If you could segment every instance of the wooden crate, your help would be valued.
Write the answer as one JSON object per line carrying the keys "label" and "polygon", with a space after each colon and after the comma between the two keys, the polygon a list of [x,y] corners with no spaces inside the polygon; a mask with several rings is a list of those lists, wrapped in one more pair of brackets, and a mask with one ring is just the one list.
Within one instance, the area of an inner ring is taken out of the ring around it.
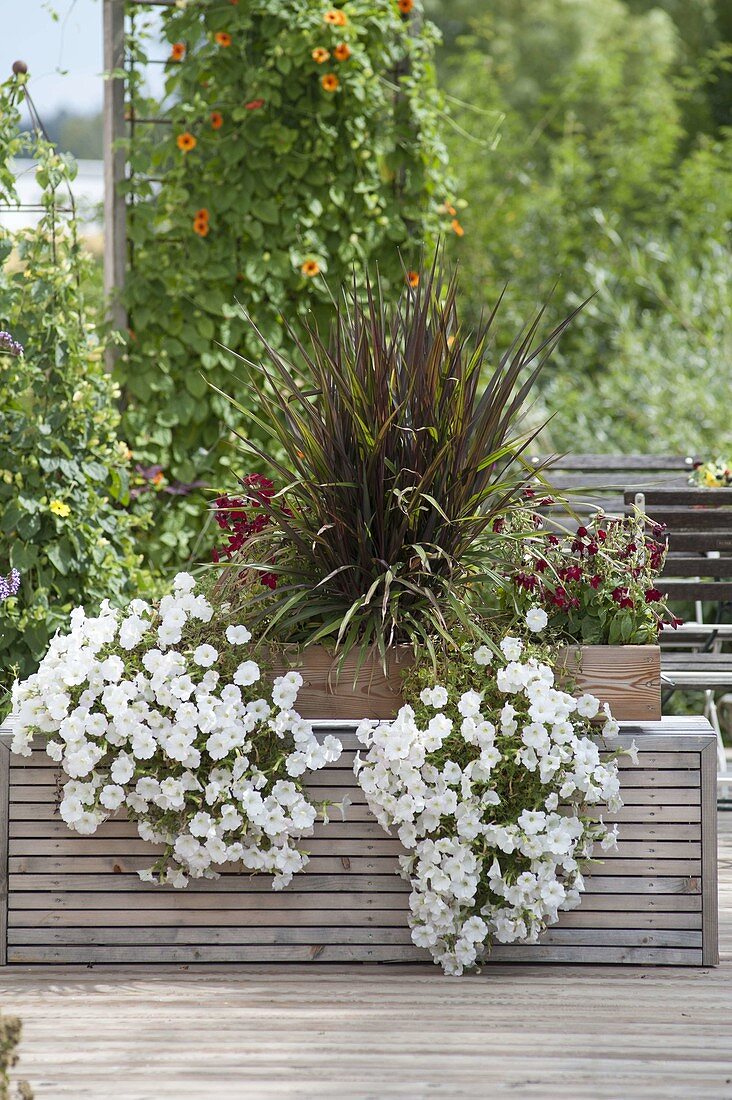
{"label": "wooden crate", "polygon": [[[412,664],[413,654],[407,645],[390,654],[385,675],[377,650],[373,646],[369,658],[359,667],[359,654],[352,650],[338,667],[331,653],[322,646],[314,645],[300,650],[295,646],[286,646],[272,654],[273,672],[279,676],[296,668],[305,680],[298,694],[298,708],[303,717],[312,720],[359,720],[363,717],[385,719],[394,717],[402,703],[402,676],[404,669]],[[568,686],[577,695],[590,692],[609,704],[615,718],[621,721],[649,722],[661,719],[661,667],[659,646],[599,645],[595,646],[567,646],[562,652]]]}
{"label": "wooden crate", "polygon": [[[314,776],[312,790],[317,797],[338,800],[348,793],[353,800],[346,819],[319,826],[307,846],[313,855],[307,871],[282,892],[272,892],[267,876],[226,873],[217,881],[197,881],[183,892],[142,883],[134,871],[150,864],[153,851],[125,820],[110,821],[90,838],[71,833],[56,815],[58,770],[40,750],[28,759],[10,755],[7,730],[0,738],[0,866],[3,875],[0,941],[3,963],[116,963],[429,961],[428,953],[412,946],[407,925],[408,886],[395,873],[401,844],[383,833],[371,814],[350,770],[356,744],[352,726],[336,729],[346,748],[343,759]],[[621,845],[587,876],[587,891],[578,910],[566,913],[536,946],[496,946],[492,961],[714,965],[717,961],[715,740],[704,719],[668,718],[659,723],[623,727],[622,742],[635,738],[641,750],[639,767],[623,762],[622,783],[625,806],[619,814]]]}
{"label": "wooden crate", "polygon": [[602,703],[608,703],[615,718],[620,721],[645,722],[659,722],[662,713],[661,690],[661,666],[660,647],[656,645],[599,645],[595,646],[569,646],[562,650],[564,666],[575,697],[587,692],[598,697]]}

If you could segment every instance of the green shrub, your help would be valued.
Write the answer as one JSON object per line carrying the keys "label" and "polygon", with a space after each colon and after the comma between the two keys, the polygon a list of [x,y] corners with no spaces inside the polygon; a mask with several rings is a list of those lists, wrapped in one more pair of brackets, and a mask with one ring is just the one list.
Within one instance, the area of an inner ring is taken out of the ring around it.
{"label": "green shrub", "polygon": [[117,390],[103,366],[104,341],[87,312],[83,288],[86,259],[79,246],[74,217],[60,212],[71,204],[69,185],[74,175],[74,163],[42,139],[18,135],[18,110],[24,78],[20,77],[0,86],[0,199],[17,202],[8,158],[21,152],[37,160],[36,177],[42,189],[43,213],[37,226],[14,233],[0,228],[0,328],[8,330],[25,348],[25,355],[0,354],[0,533],[3,555],[23,575],[20,592],[3,603],[0,619],[0,688],[7,688],[15,670],[24,676],[32,672],[54,632],[77,603],[94,609],[105,597],[115,602],[143,584],[133,543],[133,519],[123,506],[128,499],[129,453],[118,437]]}
{"label": "green shrub", "polygon": [[[402,287],[406,269],[417,267],[421,251],[440,231],[452,233],[451,188],[439,123],[442,109],[433,76],[434,27],[413,14],[402,14],[396,0],[353,0],[316,4],[308,0],[242,0],[237,4],[188,4],[165,9],[160,19],[171,57],[166,67],[166,98],[159,104],[145,99],[133,75],[131,110],[136,121],[130,143],[133,203],[128,210],[131,261],[126,295],[131,335],[117,372],[125,394],[124,428],[143,464],[162,466],[168,482],[210,481],[218,489],[230,482],[231,453],[224,444],[239,418],[206,384],[207,379],[246,402],[246,393],[236,385],[237,359],[220,345],[251,356],[257,349],[238,301],[275,347],[289,345],[282,318],[296,328],[305,318],[326,321],[332,313],[331,297],[356,267],[377,263],[385,285]],[[156,525],[151,550],[158,561],[186,559],[200,524],[201,504],[160,493],[155,500],[169,505]],[[137,33],[129,45],[134,58],[146,58],[149,46]],[[140,118],[164,117],[170,125],[149,126]]]}

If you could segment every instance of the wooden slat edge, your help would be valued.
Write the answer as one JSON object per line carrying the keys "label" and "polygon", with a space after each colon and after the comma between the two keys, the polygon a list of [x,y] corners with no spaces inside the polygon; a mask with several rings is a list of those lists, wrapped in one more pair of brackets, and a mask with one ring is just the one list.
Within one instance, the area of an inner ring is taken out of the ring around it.
{"label": "wooden slat edge", "polygon": [[9,744],[5,741],[0,740],[0,966],[5,966],[7,962],[8,897],[9,823],[9,803],[10,799],[9,772],[10,755]]}
{"label": "wooden slat edge", "polygon": [[719,965],[718,918],[717,843],[717,763],[716,744],[712,742],[703,749],[701,756],[701,795],[702,817],[701,828],[702,850],[702,886],[703,938],[702,955],[704,964],[714,966]]}

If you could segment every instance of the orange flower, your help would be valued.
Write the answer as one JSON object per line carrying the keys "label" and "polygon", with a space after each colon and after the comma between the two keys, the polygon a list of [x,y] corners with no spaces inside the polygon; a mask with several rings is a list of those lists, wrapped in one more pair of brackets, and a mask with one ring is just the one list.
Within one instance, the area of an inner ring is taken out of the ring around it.
{"label": "orange flower", "polygon": [[154,474],[151,480],[154,485],[160,485],[164,480],[164,475],[162,469]]}
{"label": "orange flower", "polygon": [[221,47],[229,47],[232,43],[232,36],[227,32],[217,32],[215,35],[215,42]]}
{"label": "orange flower", "polygon": [[321,78],[321,85],[326,92],[335,92],[339,85],[339,79],[334,73],[329,73]]}
{"label": "orange flower", "polygon": [[330,55],[329,51],[322,47],[318,47],[313,50],[311,55],[314,61],[319,64],[322,64],[329,59]]}
{"label": "orange flower", "polygon": [[332,9],[324,14],[324,21],[330,25],[343,27],[347,25],[348,21],[346,14],[342,11],[337,9]]}
{"label": "orange flower", "polygon": [[224,119],[222,114],[218,111],[213,111],[210,116],[210,120],[212,129],[217,130],[221,128],[223,124]]}
{"label": "orange flower", "polygon": [[405,15],[409,14],[412,10],[414,6],[414,0],[397,0],[397,5],[401,13]]}
{"label": "orange flower", "polygon": [[419,285],[420,278],[419,273],[413,270],[407,271],[406,279],[410,287],[415,288]]}
{"label": "orange flower", "polygon": [[207,236],[209,231],[209,214],[207,208],[202,208],[197,211],[193,221],[193,228],[195,233],[200,236],[203,237]]}
{"label": "orange flower", "polygon": [[259,99],[255,99],[244,104],[245,109],[250,111],[259,109],[265,105],[265,100],[260,98]]}
{"label": "orange flower", "polygon": [[452,229],[458,237],[464,236],[465,230],[457,219],[458,218],[454,218],[451,222],[451,227]]}
{"label": "orange flower", "polygon": [[351,55],[351,49],[349,45],[345,43],[338,44],[333,52],[336,60],[340,62],[348,60]]}
{"label": "orange flower", "polygon": [[316,277],[320,272],[320,267],[316,260],[307,260],[302,264],[301,269],[302,273],[308,277]]}
{"label": "orange flower", "polygon": [[446,202],[444,209],[451,217],[456,217],[457,212],[454,206]]}
{"label": "orange flower", "polygon": [[186,153],[192,150],[197,145],[197,140],[190,132],[184,132],[177,137],[177,146],[182,152]]}
{"label": "orange flower", "polygon": [[170,60],[176,62],[181,61],[184,57],[186,48],[184,44],[180,42],[175,42],[172,47],[170,56]]}

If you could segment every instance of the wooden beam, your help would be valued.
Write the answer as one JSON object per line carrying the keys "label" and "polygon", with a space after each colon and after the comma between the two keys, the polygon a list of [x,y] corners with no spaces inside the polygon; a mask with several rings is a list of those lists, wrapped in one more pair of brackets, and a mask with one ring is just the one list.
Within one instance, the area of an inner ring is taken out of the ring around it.
{"label": "wooden beam", "polygon": [[[103,115],[104,175],[104,287],[109,321],[115,330],[127,330],[127,319],[121,296],[125,283],[126,261],[126,215],[125,198],[122,188],[126,173],[126,157],[124,149],[120,148],[120,141],[125,135],[124,102],[124,79],[116,76],[105,79]],[[105,73],[122,70],[125,61],[124,40],[125,0],[103,0],[103,58]],[[113,344],[107,351],[107,367],[111,370],[117,351]]]}

